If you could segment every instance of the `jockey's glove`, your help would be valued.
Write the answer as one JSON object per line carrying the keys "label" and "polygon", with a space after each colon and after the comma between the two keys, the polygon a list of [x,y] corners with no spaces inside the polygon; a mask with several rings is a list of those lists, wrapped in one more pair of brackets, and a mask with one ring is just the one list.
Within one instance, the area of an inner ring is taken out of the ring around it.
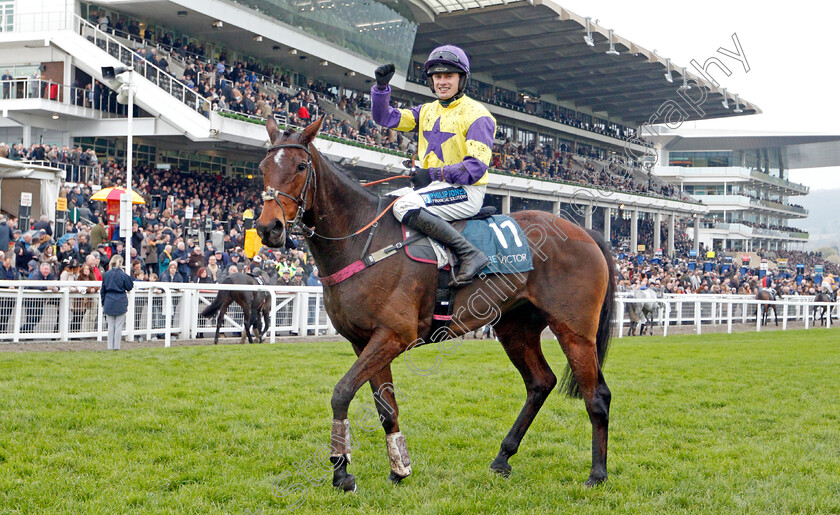
{"label": "jockey's glove", "polygon": [[423,188],[429,185],[433,182],[429,169],[418,168],[411,173],[411,181],[414,189],[418,189]]}
{"label": "jockey's glove", "polygon": [[376,68],[375,73],[375,78],[377,86],[377,89],[384,89],[389,83],[391,79],[395,73],[395,68],[394,64],[388,64],[382,65]]}

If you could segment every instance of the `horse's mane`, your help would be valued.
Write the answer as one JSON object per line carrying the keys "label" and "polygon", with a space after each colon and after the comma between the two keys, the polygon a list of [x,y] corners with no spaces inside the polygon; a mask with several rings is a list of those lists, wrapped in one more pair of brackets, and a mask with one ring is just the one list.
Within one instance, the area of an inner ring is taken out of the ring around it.
{"label": "horse's mane", "polygon": [[340,178],[341,182],[351,188],[353,192],[366,198],[371,200],[375,200],[379,197],[368,189],[362,186],[358,179],[354,174],[333,161],[328,157],[320,153],[319,154],[330,170],[335,175]]}

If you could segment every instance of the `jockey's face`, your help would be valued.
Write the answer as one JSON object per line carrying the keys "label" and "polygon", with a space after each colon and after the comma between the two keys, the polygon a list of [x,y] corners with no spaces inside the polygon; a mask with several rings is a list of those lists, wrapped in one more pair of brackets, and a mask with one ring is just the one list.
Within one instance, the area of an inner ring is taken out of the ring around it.
{"label": "jockey's face", "polygon": [[458,73],[447,72],[449,73],[437,73],[432,75],[435,93],[439,99],[444,100],[450,99],[452,97],[458,92],[458,88],[460,77]]}

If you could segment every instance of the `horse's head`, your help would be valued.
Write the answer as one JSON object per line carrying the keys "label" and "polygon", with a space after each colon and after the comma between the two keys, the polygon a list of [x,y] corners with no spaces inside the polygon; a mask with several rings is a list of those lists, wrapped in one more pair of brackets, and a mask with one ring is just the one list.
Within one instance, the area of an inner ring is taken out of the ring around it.
{"label": "horse's head", "polygon": [[270,247],[281,247],[285,244],[286,230],[298,222],[305,211],[311,208],[314,202],[317,185],[316,173],[313,164],[310,146],[321,127],[323,118],[318,119],[300,132],[291,129],[281,132],[273,117],[269,117],[266,126],[271,144],[260,166],[264,176],[263,207],[261,215],[256,224],[257,231],[263,243]]}

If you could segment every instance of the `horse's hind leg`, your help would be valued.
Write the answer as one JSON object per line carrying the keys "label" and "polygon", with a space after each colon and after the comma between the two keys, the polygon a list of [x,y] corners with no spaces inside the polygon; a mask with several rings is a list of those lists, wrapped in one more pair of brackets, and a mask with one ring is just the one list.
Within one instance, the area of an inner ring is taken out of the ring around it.
{"label": "horse's hind leg", "polygon": [[502,442],[499,453],[490,466],[491,470],[508,477],[512,469],[507,460],[517,452],[522,439],[550,393],[557,383],[556,377],[545,360],[541,349],[540,334],[547,324],[544,319],[533,306],[524,306],[504,315],[495,326],[497,336],[509,358],[521,375],[525,384],[527,394],[524,406],[510,430]]}
{"label": "horse's hind leg", "polygon": [[[217,345],[218,343],[220,333],[220,329],[224,322],[224,316],[230,304],[231,300],[225,300],[222,304],[218,312],[217,324],[214,339],[214,345]],[[219,294],[222,295],[221,291]]]}
{"label": "horse's hind leg", "polygon": [[564,323],[549,319],[549,325],[552,331],[556,335],[567,358],[574,379],[583,398],[593,428],[592,445],[592,468],[586,486],[594,486],[606,480],[607,476],[606,462],[607,458],[608,427],[611,393],[604,379],[598,360],[595,341],[575,333]]}

